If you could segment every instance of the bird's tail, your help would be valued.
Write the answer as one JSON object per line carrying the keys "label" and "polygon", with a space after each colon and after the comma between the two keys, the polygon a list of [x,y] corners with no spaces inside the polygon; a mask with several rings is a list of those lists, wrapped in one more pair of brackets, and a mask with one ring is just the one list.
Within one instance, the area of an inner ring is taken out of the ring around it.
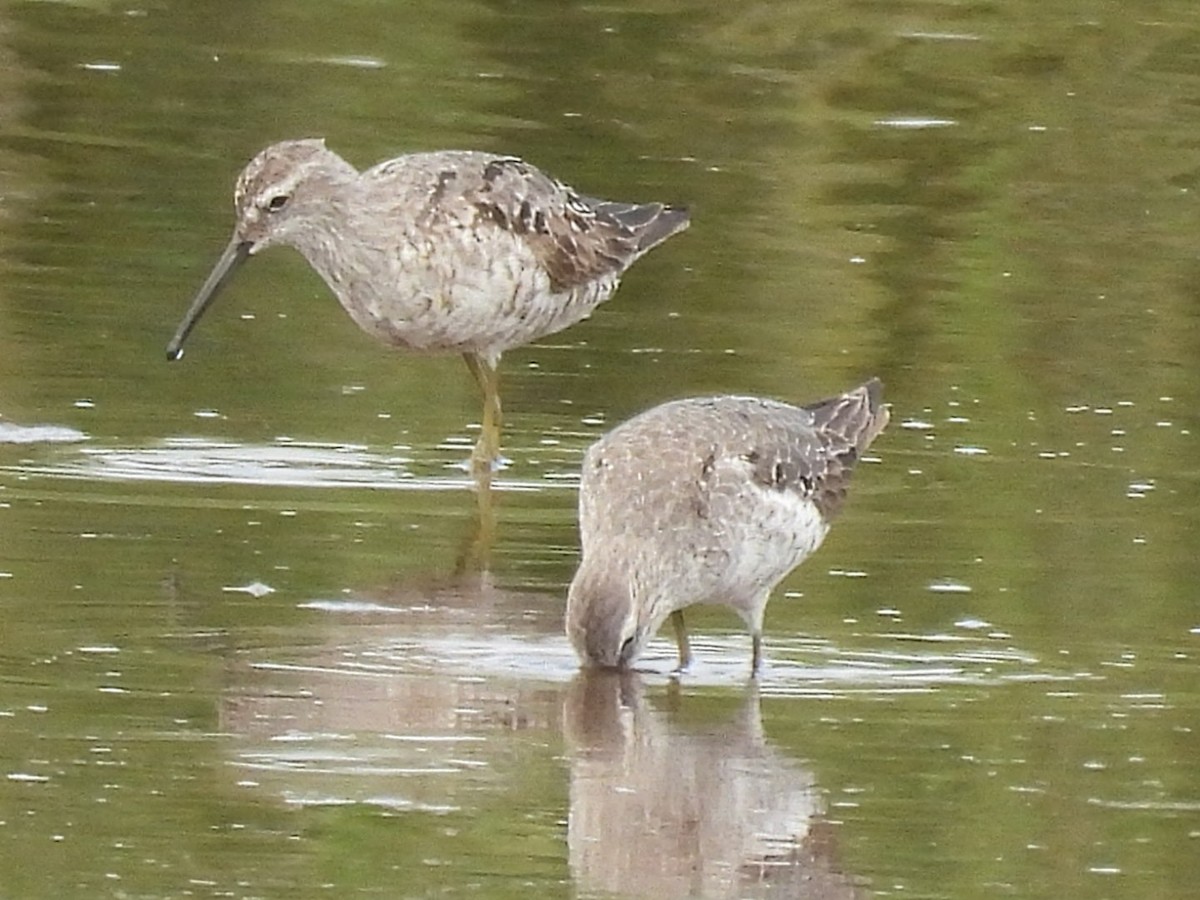
{"label": "bird's tail", "polygon": [[690,223],[689,211],[685,207],[656,203],[641,204],[593,200],[594,207],[599,215],[609,218],[634,235],[638,254],[643,254],[677,233],[687,228]]}
{"label": "bird's tail", "polygon": [[866,450],[886,425],[889,419],[889,413],[882,403],[882,384],[878,378],[872,378],[864,384],[839,396],[814,403],[804,407],[814,416],[814,425],[839,433],[853,444],[859,454]]}

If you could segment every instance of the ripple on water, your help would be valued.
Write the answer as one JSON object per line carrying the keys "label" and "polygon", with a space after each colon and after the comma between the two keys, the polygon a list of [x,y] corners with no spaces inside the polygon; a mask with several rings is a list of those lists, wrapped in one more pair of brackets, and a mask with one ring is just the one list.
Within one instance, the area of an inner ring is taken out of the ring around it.
{"label": "ripple on water", "polygon": [[[385,678],[413,675],[562,684],[574,679],[579,663],[566,637],[560,634],[524,634],[502,627],[464,632],[457,627],[447,629],[388,625],[402,610],[326,602],[305,604],[305,608],[333,614],[352,612],[358,620],[337,647],[321,647],[318,659],[259,659],[251,664],[257,670],[355,677]],[[1077,678],[1040,667],[1038,659],[986,634],[940,634],[878,634],[879,647],[850,649],[824,641],[800,638],[768,639],[758,687],[766,693],[792,696],[933,691],[939,686],[1067,679]],[[693,662],[680,679],[687,686],[743,686],[749,675],[749,639],[741,633],[692,636]],[[637,667],[644,680],[652,683],[674,679],[675,642],[660,637],[649,644]],[[363,624],[363,614],[376,624]]]}
{"label": "ripple on water", "polygon": [[[195,484],[235,484],[267,486],[361,488],[411,490],[464,490],[474,484],[464,468],[456,463],[446,466],[446,475],[430,476],[413,472],[410,456],[376,453],[360,445],[294,441],[282,438],[270,444],[246,444],[194,438],[173,438],[156,447],[136,448],[86,447],[76,456],[56,460],[26,463],[10,468],[25,474],[80,480],[164,482]],[[496,490],[531,491],[562,483],[553,481],[529,481],[507,478],[492,483]]]}
{"label": "ripple on water", "polygon": [[82,442],[89,439],[88,435],[70,427],[48,424],[25,426],[7,422],[0,422],[0,444],[66,443]]}

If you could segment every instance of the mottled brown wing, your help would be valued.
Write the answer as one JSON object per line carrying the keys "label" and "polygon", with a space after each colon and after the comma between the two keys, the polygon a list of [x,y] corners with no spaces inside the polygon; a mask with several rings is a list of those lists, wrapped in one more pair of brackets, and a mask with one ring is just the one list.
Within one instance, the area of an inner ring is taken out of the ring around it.
{"label": "mottled brown wing", "polygon": [[837,435],[819,432],[812,432],[785,442],[762,443],[744,457],[753,466],[753,479],[765,488],[793,492],[815,504],[827,522],[838,513],[845,500],[850,474],[859,456],[856,448]]}
{"label": "mottled brown wing", "polygon": [[555,291],[567,291],[605,276],[618,276],[641,255],[688,224],[687,211],[661,204],[631,204],[603,201],[583,196],[529,164],[515,158],[496,158],[486,163],[473,201],[478,212],[496,225],[524,239],[549,276]]}
{"label": "mottled brown wing", "polygon": [[803,407],[812,417],[812,427],[781,428],[772,431],[770,440],[763,442],[745,457],[754,467],[754,479],[766,487],[794,491],[815,504],[827,521],[836,516],[844,503],[852,470],[862,454],[887,423],[889,414],[882,404],[882,386],[876,378],[864,385],[843,395]]}

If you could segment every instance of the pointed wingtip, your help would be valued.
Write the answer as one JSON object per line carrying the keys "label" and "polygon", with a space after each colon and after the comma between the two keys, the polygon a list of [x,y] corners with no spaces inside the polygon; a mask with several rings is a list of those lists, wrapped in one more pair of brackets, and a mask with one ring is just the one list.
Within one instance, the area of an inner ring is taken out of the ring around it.
{"label": "pointed wingtip", "polygon": [[638,243],[638,250],[643,253],[657,246],[673,236],[687,229],[690,224],[690,212],[687,207],[662,204],[649,204],[641,209],[649,210],[654,209],[653,215],[644,223]]}
{"label": "pointed wingtip", "polygon": [[877,407],[882,403],[883,382],[877,377],[873,376],[861,386],[866,390],[869,402],[872,408]]}
{"label": "pointed wingtip", "polygon": [[882,402],[882,383],[876,376],[838,396],[807,405],[803,407],[813,414],[815,423],[820,427],[829,429],[841,435],[855,445],[859,451],[865,450],[885,427],[890,419],[889,409]]}
{"label": "pointed wingtip", "polygon": [[864,432],[865,438],[860,446],[864,449],[884,430],[890,419],[890,411],[883,403],[883,382],[877,377],[872,377],[861,387],[866,391],[867,406],[870,417]]}
{"label": "pointed wingtip", "polygon": [[667,204],[663,206],[662,215],[668,219],[674,226],[674,232],[683,231],[691,225],[691,211],[690,206]]}

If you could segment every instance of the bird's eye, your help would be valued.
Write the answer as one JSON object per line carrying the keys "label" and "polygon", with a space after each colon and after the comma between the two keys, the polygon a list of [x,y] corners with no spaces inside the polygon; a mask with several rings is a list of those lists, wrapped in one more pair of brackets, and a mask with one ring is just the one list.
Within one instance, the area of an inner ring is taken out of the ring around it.
{"label": "bird's eye", "polygon": [[619,660],[618,665],[623,666],[627,665],[631,662],[634,654],[636,642],[635,636],[630,636],[623,641],[620,648],[618,658]]}
{"label": "bird's eye", "polygon": [[273,212],[277,212],[281,210],[286,206],[290,199],[289,195],[279,194],[270,198],[267,204],[268,211]]}

